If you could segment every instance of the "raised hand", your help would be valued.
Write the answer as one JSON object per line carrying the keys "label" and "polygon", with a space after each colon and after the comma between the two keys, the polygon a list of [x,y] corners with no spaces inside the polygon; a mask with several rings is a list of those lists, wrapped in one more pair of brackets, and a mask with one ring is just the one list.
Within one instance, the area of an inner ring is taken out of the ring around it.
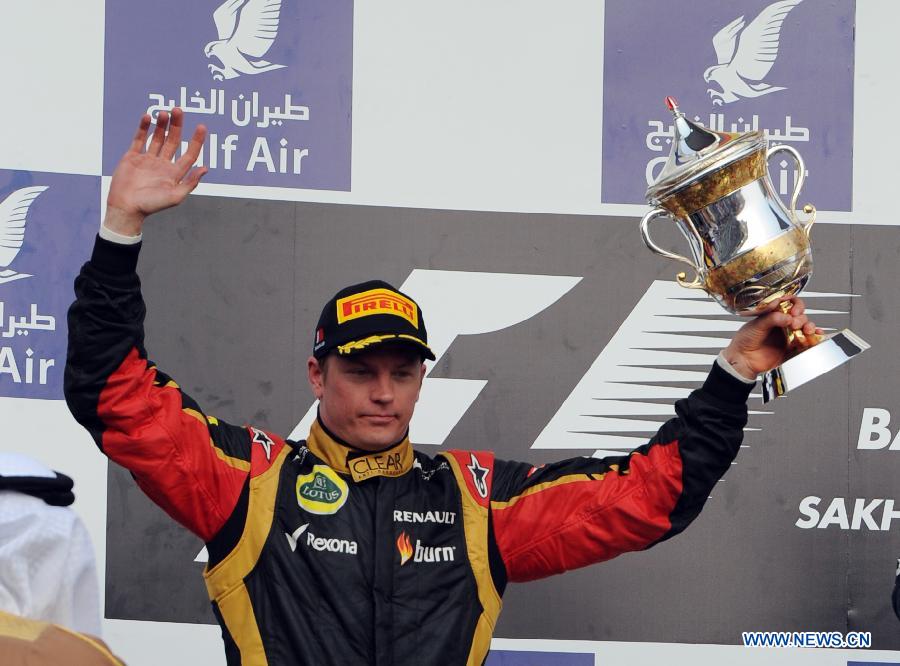
{"label": "raised hand", "polygon": [[[753,378],[782,364],[785,360],[805,346],[811,346],[822,333],[805,313],[805,304],[798,296],[786,299],[793,304],[788,313],[777,310],[760,316],[743,325],[738,331],[723,353],[727,361],[740,373],[748,378]],[[804,335],[798,343],[789,346],[785,331],[785,327],[795,331],[800,330]]]}
{"label": "raised hand", "polygon": [[184,112],[176,107],[170,114],[164,111],[159,113],[149,146],[144,150],[151,121],[149,113],[143,116],[130,146],[119,162],[112,176],[107,203],[107,210],[104,226],[118,233],[134,236],[140,233],[146,216],[179,204],[194,190],[209,168],[203,167],[192,168],[200,153],[206,136],[206,126],[198,125],[184,154],[173,162],[174,157],[180,147]]}

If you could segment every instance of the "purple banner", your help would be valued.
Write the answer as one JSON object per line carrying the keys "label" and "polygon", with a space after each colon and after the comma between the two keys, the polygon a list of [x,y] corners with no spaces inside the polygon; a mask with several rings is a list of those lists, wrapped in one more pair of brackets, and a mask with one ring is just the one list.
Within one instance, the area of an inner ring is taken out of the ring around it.
{"label": "purple banner", "polygon": [[594,666],[595,658],[593,654],[577,653],[542,652],[501,650],[491,650],[486,661],[486,666]]}
{"label": "purple banner", "polygon": [[140,113],[149,112],[154,116],[177,105],[185,109],[188,130],[203,122],[210,131],[200,162],[210,168],[205,182],[339,190],[350,190],[353,0],[225,0],[207,0],[186,3],[179,0],[161,0],[141,15],[136,13],[133,1],[107,0],[106,13],[103,174],[110,175],[135,130]]}
{"label": "purple banner", "polygon": [[30,398],[61,399],[67,340],[66,312],[73,299],[73,280],[81,266],[88,258],[99,223],[100,177],[0,170],[0,396]]}
{"label": "purple banner", "polygon": [[[808,177],[799,203],[811,202],[822,210],[851,211],[855,2],[850,0],[821,3],[808,0],[699,0],[690,4],[653,0],[607,0],[605,13],[602,201],[606,203],[644,203],[646,186],[656,179],[671,149],[672,117],[663,104],[666,95],[676,96],[682,111],[699,122],[722,132],[765,130],[771,145],[785,143],[795,147],[804,158]],[[788,200],[794,187],[795,165],[789,158],[775,157],[768,166],[775,188]]]}

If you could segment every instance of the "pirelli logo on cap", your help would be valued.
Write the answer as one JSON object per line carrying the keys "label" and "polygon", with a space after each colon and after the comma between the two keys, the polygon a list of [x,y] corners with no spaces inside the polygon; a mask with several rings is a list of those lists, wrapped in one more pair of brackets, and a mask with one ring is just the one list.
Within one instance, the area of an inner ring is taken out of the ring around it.
{"label": "pirelli logo on cap", "polygon": [[395,292],[380,288],[359,293],[337,300],[337,320],[339,324],[358,318],[378,314],[390,314],[402,317],[411,323],[413,327],[418,328],[418,315],[417,306],[410,300]]}

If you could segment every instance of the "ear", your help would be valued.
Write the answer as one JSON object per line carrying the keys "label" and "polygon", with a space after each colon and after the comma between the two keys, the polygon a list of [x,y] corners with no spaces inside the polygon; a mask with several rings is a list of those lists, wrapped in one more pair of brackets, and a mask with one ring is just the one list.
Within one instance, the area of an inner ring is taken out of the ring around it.
{"label": "ear", "polygon": [[423,360],[420,367],[420,378],[419,387],[416,394],[416,402],[418,402],[419,397],[424,379],[426,372],[426,366]]}
{"label": "ear", "polygon": [[308,380],[315,397],[320,401],[324,393],[324,374],[318,360],[314,357],[310,356],[307,361],[308,376]]}

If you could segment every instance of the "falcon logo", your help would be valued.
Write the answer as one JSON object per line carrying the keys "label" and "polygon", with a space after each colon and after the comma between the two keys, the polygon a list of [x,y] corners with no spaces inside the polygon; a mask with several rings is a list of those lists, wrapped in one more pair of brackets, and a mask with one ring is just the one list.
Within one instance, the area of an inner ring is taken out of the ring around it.
{"label": "falcon logo", "polygon": [[738,17],[719,31],[712,39],[718,63],[705,71],[703,77],[706,82],[719,84],[721,91],[712,88],[706,89],[715,107],[737,101],[741,98],[752,98],[786,89],[782,86],[773,86],[763,81],[773,66],[777,57],[781,30],[788,13],[803,0],[781,0],[768,6],[745,28],[744,16]]}
{"label": "falcon logo", "polygon": [[475,488],[479,495],[483,498],[487,498],[488,492],[486,481],[486,477],[489,470],[488,468],[481,467],[474,453],[470,453],[470,463],[467,467],[472,477]]}
{"label": "falcon logo", "polygon": [[48,188],[44,185],[19,189],[9,195],[0,205],[0,284],[31,277],[30,274],[20,273],[8,268],[19,254],[24,242],[26,217],[30,207],[36,198]]}
{"label": "falcon logo", "polygon": [[219,81],[236,78],[243,74],[252,75],[285,67],[285,65],[275,64],[262,59],[272,46],[278,34],[281,0],[226,0],[212,13],[219,39],[209,42],[203,49],[207,58],[216,58],[221,62],[222,68],[210,63],[208,67],[213,79]]}
{"label": "falcon logo", "polygon": [[271,462],[271,450],[274,443],[272,439],[264,432],[250,426],[250,429],[253,433],[252,443],[259,444],[265,452],[266,458],[267,461]]}

